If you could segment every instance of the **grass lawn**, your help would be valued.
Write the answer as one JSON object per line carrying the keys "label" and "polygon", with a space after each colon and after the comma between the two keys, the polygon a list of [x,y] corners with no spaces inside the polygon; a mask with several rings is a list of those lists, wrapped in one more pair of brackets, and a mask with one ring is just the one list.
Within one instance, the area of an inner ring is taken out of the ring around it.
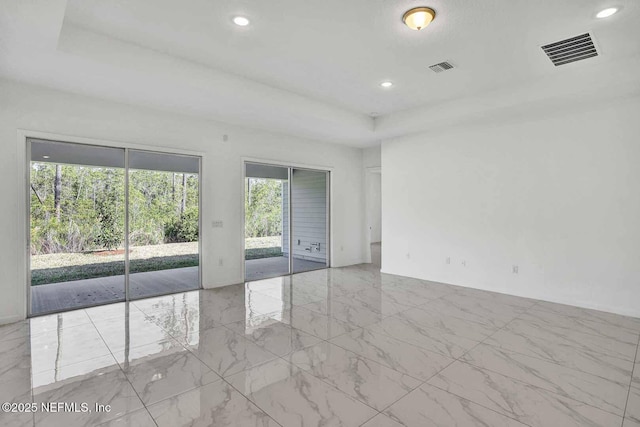
{"label": "grass lawn", "polygon": [[281,248],[282,240],[281,236],[267,236],[269,237],[247,238],[245,240],[245,260],[284,256]]}
{"label": "grass lawn", "polygon": [[[104,255],[98,251],[83,253],[66,253],[39,255],[33,255],[31,259],[31,286],[85,279],[114,276],[124,274],[124,254]],[[190,242],[137,247],[131,248],[130,257],[130,269],[131,273],[197,266],[199,262],[198,249],[198,242]]]}
{"label": "grass lawn", "polygon": [[[78,280],[114,276],[124,274],[124,254],[100,254],[100,251],[81,253],[66,253],[35,255],[31,256],[31,282],[32,286]],[[130,269],[131,273],[197,266],[199,262],[198,251],[198,242],[188,242],[135,247],[131,248],[130,257]],[[269,236],[271,237],[249,238],[245,239],[245,260],[283,256],[281,236]]]}

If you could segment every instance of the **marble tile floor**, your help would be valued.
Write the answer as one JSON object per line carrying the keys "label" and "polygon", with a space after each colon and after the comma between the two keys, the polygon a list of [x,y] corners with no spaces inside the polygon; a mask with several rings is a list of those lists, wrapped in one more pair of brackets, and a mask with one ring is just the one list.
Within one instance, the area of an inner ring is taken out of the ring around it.
{"label": "marble tile floor", "polygon": [[37,408],[36,412],[0,412],[1,426],[314,426],[361,426],[368,427],[421,426],[640,427],[640,319],[546,302],[383,274],[370,264],[315,271],[210,290],[201,290],[44,316],[0,327],[0,402],[14,403],[13,409]]}

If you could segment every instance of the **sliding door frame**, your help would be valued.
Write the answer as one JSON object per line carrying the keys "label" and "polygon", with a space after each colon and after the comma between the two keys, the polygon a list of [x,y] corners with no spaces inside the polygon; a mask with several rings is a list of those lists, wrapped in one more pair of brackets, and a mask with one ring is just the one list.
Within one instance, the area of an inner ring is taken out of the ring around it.
{"label": "sliding door frame", "polygon": [[[325,173],[326,179],[326,238],[327,242],[326,247],[326,258],[325,269],[330,268],[332,264],[332,250],[333,244],[331,224],[331,219],[333,215],[331,199],[333,191],[331,176],[333,171],[333,167],[317,165],[312,165],[257,158],[241,157],[242,177],[242,201],[241,208],[242,214],[241,241],[242,277],[243,283],[246,283],[245,234],[245,229],[246,225],[245,220],[246,216],[245,205],[245,194],[246,164],[254,164],[284,168],[288,168],[288,199],[289,207],[288,211],[289,231],[289,272],[283,276],[289,276],[296,274],[293,269],[293,224],[292,181],[294,169]],[[274,277],[280,277],[283,275],[273,276]]]}
{"label": "sliding door frame", "polygon": [[[45,141],[99,147],[122,149],[124,153],[125,191],[125,234],[124,238],[125,252],[125,270],[124,275],[125,295],[123,299],[81,307],[74,307],[66,311],[75,310],[120,302],[130,302],[129,277],[129,200],[129,152],[132,150],[179,156],[188,156],[198,158],[198,213],[198,289],[203,289],[202,247],[203,233],[202,223],[203,165],[206,154],[202,152],[145,145],[71,136],[18,129],[18,146],[19,162],[22,166],[25,185],[21,194],[22,202],[25,207],[25,214],[22,218],[25,239],[24,262],[19,263],[20,273],[26,286],[25,305],[24,317],[29,318],[33,317],[32,311],[31,280],[31,254],[30,250],[31,238],[31,140]],[[175,291],[156,295],[133,299],[135,300],[173,294]],[[35,314],[38,316],[62,312],[64,311],[55,311]]]}

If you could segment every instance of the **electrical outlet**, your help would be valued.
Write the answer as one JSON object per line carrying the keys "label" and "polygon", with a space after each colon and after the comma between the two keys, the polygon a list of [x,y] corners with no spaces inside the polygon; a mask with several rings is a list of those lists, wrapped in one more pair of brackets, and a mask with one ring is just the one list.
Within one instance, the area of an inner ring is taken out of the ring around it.
{"label": "electrical outlet", "polygon": [[448,257],[446,259],[446,264],[451,264],[451,259],[452,258]]}
{"label": "electrical outlet", "polygon": [[513,274],[518,274],[519,272],[519,267],[517,265],[513,265],[512,270]]}
{"label": "electrical outlet", "polygon": [[212,228],[223,228],[223,221],[221,220],[216,220],[212,221]]}
{"label": "electrical outlet", "polygon": [[410,259],[411,258],[411,254],[409,253],[407,253],[406,256],[407,259]]}
{"label": "electrical outlet", "polygon": [[463,260],[462,263],[462,265],[466,267],[466,260]]}
{"label": "electrical outlet", "polygon": [[221,256],[219,259],[218,265],[221,267],[224,265],[224,260]]}
{"label": "electrical outlet", "polygon": [[342,244],[340,247],[341,252],[342,251],[344,251],[344,247]]}

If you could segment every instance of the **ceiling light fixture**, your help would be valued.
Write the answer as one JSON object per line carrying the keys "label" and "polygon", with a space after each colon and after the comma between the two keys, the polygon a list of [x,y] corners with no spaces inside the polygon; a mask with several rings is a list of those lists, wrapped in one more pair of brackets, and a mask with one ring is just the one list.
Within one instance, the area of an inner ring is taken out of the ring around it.
{"label": "ceiling light fixture", "polygon": [[385,81],[381,83],[380,82],[380,86],[384,88],[389,88],[393,86],[393,82],[389,81]]}
{"label": "ceiling light fixture", "polygon": [[43,157],[42,155],[43,159],[48,159],[51,157],[47,155],[43,155]]}
{"label": "ceiling light fixture", "polygon": [[241,16],[237,16],[233,18],[233,20],[234,24],[244,27],[244,26],[248,26],[250,22],[248,18]]}
{"label": "ceiling light fixture", "polygon": [[420,30],[424,28],[430,24],[435,18],[436,14],[434,10],[430,8],[426,7],[418,7],[408,10],[403,16],[403,21],[410,29],[415,30]]}
{"label": "ceiling light fixture", "polygon": [[611,16],[615,14],[618,10],[618,8],[613,7],[611,8],[607,8],[597,13],[596,17],[599,18],[606,18]]}

